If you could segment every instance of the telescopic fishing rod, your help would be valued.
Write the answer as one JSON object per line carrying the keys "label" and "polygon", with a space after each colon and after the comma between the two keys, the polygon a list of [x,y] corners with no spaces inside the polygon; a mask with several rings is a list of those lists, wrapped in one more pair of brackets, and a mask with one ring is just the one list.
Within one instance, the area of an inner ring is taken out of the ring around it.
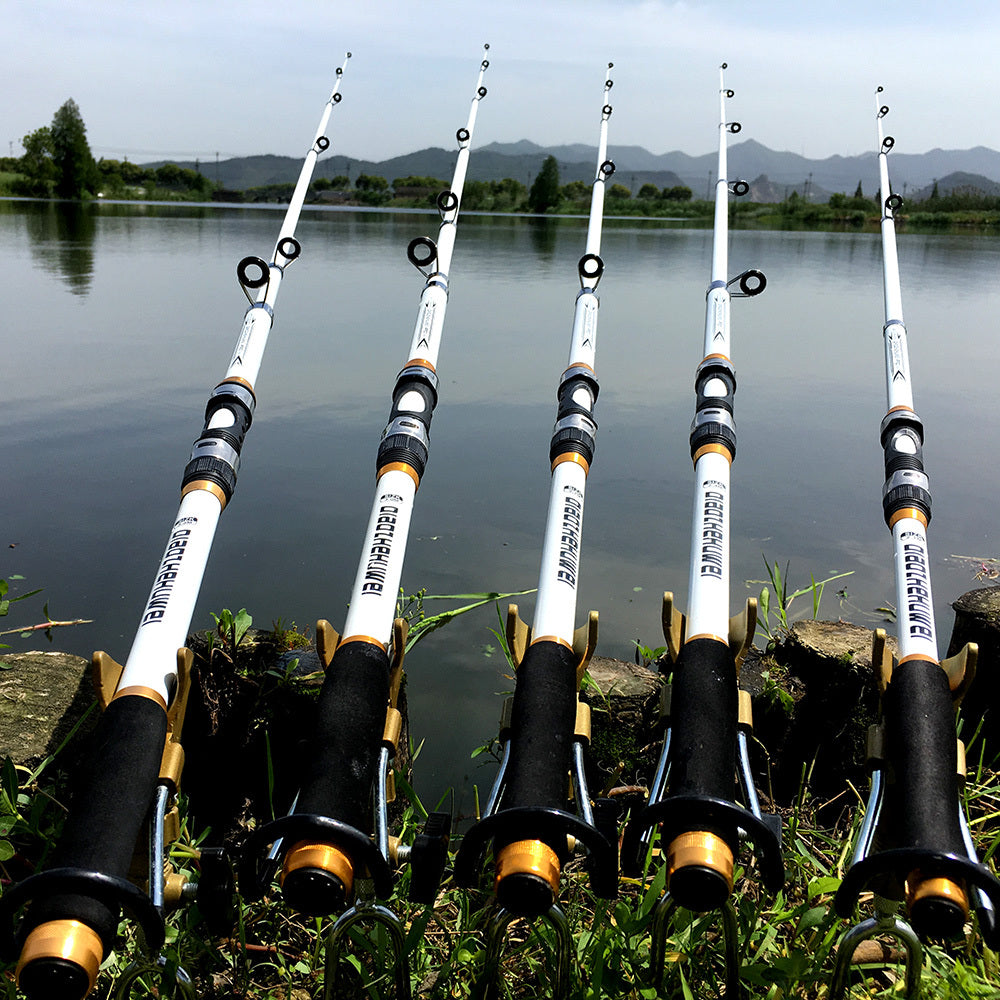
{"label": "telescopic fishing rod", "polygon": [[[402,676],[406,629],[396,610],[414,499],[428,459],[430,423],[438,395],[437,363],[447,306],[452,257],[462,196],[479,105],[488,92],[482,81],[490,62],[483,57],[466,125],[457,131],[458,155],[450,188],[436,199],[441,218],[437,242],[422,236],[410,242],[407,258],[425,277],[408,358],[394,385],[391,411],[378,448],[376,491],[342,636],[323,620],[317,626],[318,651],[326,668],[306,775],[291,813],[256,830],[244,848],[240,883],[244,892],[264,893],[279,863],[283,896],[291,908],[310,915],[342,914],[332,932],[331,945],[340,940],[345,928],[363,917],[387,927],[397,947],[397,986],[409,996],[409,976],[405,967],[402,925],[392,912],[371,902],[391,896],[396,848],[388,836],[387,818],[389,767],[401,732],[402,716],[395,706]],[[416,853],[409,854],[416,882],[411,882],[411,900],[433,903],[444,862],[450,817],[434,814]],[[327,947],[327,966],[336,976],[335,947]]]}
{"label": "telescopic fishing rod", "polygon": [[[94,987],[99,966],[114,946],[120,914],[123,909],[142,927],[148,949],[155,954],[164,942],[164,909],[184,895],[179,877],[165,879],[165,821],[169,804],[176,795],[184,760],[180,737],[193,656],[184,646],[219,519],[234,493],[243,443],[256,407],[255,383],[273,321],[274,307],[285,269],[300,256],[301,246],[294,234],[317,158],[330,144],[325,132],[339,93],[347,53],[303,164],[270,261],[248,256],[239,262],[236,275],[250,303],[226,375],[209,397],[204,426],[183,473],[180,505],[124,668],[102,652],[94,653],[94,673],[103,713],[93,739],[93,749],[49,869],[6,891],[0,903],[0,932],[5,947],[20,955],[17,970],[18,986],[32,1000],[80,1000]],[[136,844],[152,805],[148,895],[127,879]],[[16,933],[13,925],[19,910],[31,903]]]}
{"label": "telescopic fishing rod", "polygon": [[[589,852],[591,882],[596,894],[610,899],[617,891],[617,865],[615,832],[597,828],[583,766],[583,752],[590,735],[589,707],[579,701],[579,687],[596,644],[597,614],[591,611],[588,623],[575,631],[575,622],[586,481],[594,455],[597,425],[593,413],[599,387],[594,371],[599,303],[596,290],[605,269],[600,253],[605,187],[615,168],[607,156],[607,131],[612,108],[606,101],[613,82],[609,62],[602,94],[600,135],[585,251],[577,266],[581,288],[576,298],[568,365],[559,381],[557,417],[550,444],[551,483],[533,628],[520,621],[515,604],[508,609],[507,634],[516,669],[516,685],[507,723],[500,724],[504,755],[484,816],[464,837],[455,864],[456,880],[467,886],[475,884],[482,855],[492,841],[498,910],[489,923],[488,970],[495,971],[502,933],[515,917],[546,917],[558,933],[558,996],[565,993],[570,941],[566,919],[557,902],[561,872],[568,858],[567,837],[572,837]],[[571,774],[576,811],[568,812],[567,791]]]}
{"label": "telescopic fishing rod", "polygon": [[[699,912],[722,909],[729,981],[734,997],[740,992],[735,915],[731,902],[735,862],[741,839],[750,839],[761,856],[763,881],[771,888],[780,888],[783,876],[778,818],[762,815],[748,764],[747,736],[752,724],[748,694],[739,689],[739,666],[756,628],[756,601],[750,600],[741,616],[729,617],[730,474],[737,447],[733,409],[736,381],[730,354],[730,298],[756,296],[766,287],[765,275],[754,268],[728,279],[728,195],[744,196],[750,188],[745,180],[728,181],[727,137],[742,130],[739,122],[727,121],[726,102],[735,93],[724,85],[725,62],[720,68],[720,113],[711,280],[707,294],[704,357],[695,374],[696,410],[689,439],[695,475],[689,593],[690,610],[686,618],[674,606],[671,592],[664,595],[663,625],[672,664],[661,668],[674,676],[664,698],[665,734],[647,805],[628,825],[622,857],[623,867],[639,872],[655,827],[660,826],[660,845],[665,845],[667,892],[658,904],[652,932],[655,975],[662,976],[667,918],[675,905]],[[734,802],[738,775],[746,806]]]}
{"label": "telescopic fishing rod", "polygon": [[[872,661],[881,694],[881,717],[869,732],[868,762],[872,775],[868,803],[850,867],[834,900],[838,914],[850,918],[862,891],[875,890],[877,915],[848,930],[840,940],[831,997],[844,995],[851,959],[858,942],[883,933],[899,938],[906,950],[907,996],[916,996],[922,961],[920,939],[959,937],[972,909],[977,912],[981,932],[989,948],[1000,948],[996,911],[1000,905],[1000,883],[977,858],[959,793],[965,774],[965,748],[956,733],[955,711],[973,679],[978,648],[969,643],[954,657],[938,660],[927,541],[932,501],[922,455],[923,425],[914,408],[896,248],[895,217],[903,198],[891,191],[887,159],[895,140],[883,132],[883,120],[890,108],[880,102],[881,85],[875,99],[882,216],[885,369],[888,408],[879,431],[884,454],[883,514],[893,540],[898,630],[898,658],[888,651],[884,630],[875,631]],[[895,918],[896,901],[904,901],[908,923]]]}

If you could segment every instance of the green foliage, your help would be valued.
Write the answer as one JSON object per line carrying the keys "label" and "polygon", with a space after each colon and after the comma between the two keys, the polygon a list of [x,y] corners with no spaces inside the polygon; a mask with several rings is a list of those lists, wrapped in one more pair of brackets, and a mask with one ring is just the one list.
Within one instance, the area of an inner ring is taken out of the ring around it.
{"label": "green foliage", "polygon": [[545,159],[528,195],[528,204],[530,211],[537,213],[544,213],[557,206],[560,199],[559,170],[557,161],[554,156],[550,155]]}
{"label": "green foliage", "polygon": [[664,187],[660,195],[664,201],[677,202],[688,202],[692,200],[693,194],[692,190],[688,187],[683,185],[679,185],[668,188]]}
{"label": "green foliage", "polygon": [[437,191],[448,188],[448,183],[439,179],[427,176],[408,175],[410,176],[397,178],[393,180],[391,186],[394,190],[403,187],[411,187],[432,189]]}
{"label": "green foliage", "polygon": [[45,197],[51,194],[57,173],[52,156],[53,151],[51,130],[47,127],[42,127],[23,137],[22,142],[25,151],[19,162],[19,169],[22,176],[13,186],[14,193],[24,196],[35,197]]}
{"label": "green foliage", "polygon": [[527,206],[528,188],[522,183],[510,178],[497,181],[466,181],[462,202],[465,209],[480,211],[512,212],[525,210]]}
{"label": "green foliage", "polygon": [[235,660],[238,650],[253,622],[252,616],[244,608],[234,615],[229,609],[223,609],[219,615],[211,613],[216,623],[216,630],[222,651],[228,656],[230,660]]}
{"label": "green foliage", "polygon": [[[41,592],[40,588],[15,596],[9,596],[10,592],[9,584],[7,579],[0,579],[0,617],[5,617],[9,612],[11,604],[21,601],[36,595]],[[8,578],[12,581],[19,581],[24,579],[22,575],[13,574]],[[43,607],[43,611],[48,621],[48,606],[46,603]],[[9,644],[0,643],[0,649],[10,648]],[[0,669],[6,669],[8,665],[0,661]],[[32,634],[31,632],[21,632],[22,638]],[[47,635],[51,641],[51,631]]]}
{"label": "green foliage", "polygon": [[637,195],[637,198],[642,199],[654,199],[660,197],[660,190],[656,185],[649,183],[644,183],[640,188]]}
{"label": "green foliage", "polygon": [[579,202],[590,198],[592,188],[582,181],[576,180],[568,183],[561,188],[561,197],[566,200]]}
{"label": "green foliage", "polygon": [[661,646],[653,648],[641,644],[638,640],[634,640],[636,651],[636,663],[641,666],[648,666],[654,664],[667,652],[667,646]]}
{"label": "green foliage", "polygon": [[355,188],[359,191],[387,191],[390,186],[386,178],[376,175],[360,174],[355,181]]}
{"label": "green foliage", "polygon": [[86,138],[86,130],[79,109],[74,100],[68,99],[55,113],[50,130],[52,158],[56,173],[55,192],[61,198],[78,199],[95,191],[98,177],[95,163]]}
{"label": "green foliage", "polygon": [[608,194],[609,199],[624,201],[631,199],[631,192],[629,188],[619,183],[611,184]]}
{"label": "green foliage", "polygon": [[[533,592],[532,589],[506,593],[490,592],[444,595],[427,595],[423,589],[412,595],[406,595],[401,587],[397,608],[397,616],[407,619],[409,629],[405,648],[407,652],[428,634],[442,627],[455,618],[461,615],[490,603]],[[455,601],[471,599],[472,603],[427,616],[424,601]]]}
{"label": "green foliage", "polygon": [[826,584],[853,574],[853,571],[838,573],[818,582],[810,573],[810,585],[788,593],[788,571],[790,563],[787,563],[783,574],[777,561],[773,565],[763,556],[769,580],[746,580],[746,586],[762,584],[758,599],[758,628],[766,637],[769,643],[773,642],[777,636],[787,632],[790,624],[789,611],[792,604],[796,599],[808,594],[812,594],[812,618],[816,619],[823,592]]}

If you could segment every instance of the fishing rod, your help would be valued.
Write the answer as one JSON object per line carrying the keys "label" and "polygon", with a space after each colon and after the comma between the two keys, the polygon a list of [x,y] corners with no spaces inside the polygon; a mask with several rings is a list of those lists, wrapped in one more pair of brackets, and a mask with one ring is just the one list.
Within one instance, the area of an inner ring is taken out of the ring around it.
{"label": "fishing rod", "polygon": [[[6,891],[0,903],[0,935],[6,948],[20,955],[16,974],[20,988],[32,1000],[79,1000],[93,989],[100,964],[113,949],[123,908],[142,928],[149,951],[155,954],[165,941],[164,911],[183,894],[179,878],[165,879],[167,810],[178,789],[184,759],[180,739],[193,656],[184,646],[219,519],[235,490],[242,448],[256,405],[255,383],[274,316],[274,307],[285,269],[299,257],[302,247],[294,235],[317,158],[331,144],[325,134],[350,54],[346,54],[304,162],[269,262],[250,255],[239,262],[236,275],[250,303],[226,375],[209,397],[204,426],[183,473],[180,505],[124,668],[103,652],[94,653],[94,673],[103,712],[93,739],[93,750],[49,868]],[[151,806],[148,895],[127,879],[136,844]],[[216,865],[217,880],[230,881],[227,864]],[[16,913],[31,903],[15,934]],[[210,893],[200,893],[203,905],[219,891],[216,883]]]}
{"label": "fishing rod", "polygon": [[[638,874],[657,825],[667,860],[666,891],[654,914],[653,951],[655,975],[662,977],[667,920],[675,905],[699,912],[721,909],[729,975],[727,993],[739,994],[736,921],[731,901],[735,861],[741,839],[750,839],[761,856],[763,880],[770,888],[779,888],[783,880],[779,819],[762,814],[749,768],[747,736],[752,724],[749,695],[739,689],[739,668],[756,626],[756,601],[750,600],[741,616],[729,617],[730,477],[737,444],[734,417],[735,374],[730,355],[730,299],[755,296],[765,289],[765,275],[754,268],[728,279],[728,195],[744,196],[750,189],[746,180],[728,181],[727,136],[742,131],[740,123],[727,120],[726,102],[735,92],[724,85],[725,62],[719,67],[720,111],[711,280],[707,294],[704,355],[695,377],[696,409],[689,439],[695,475],[689,593],[690,610],[686,618],[674,606],[671,592],[664,595],[663,622],[671,663],[660,668],[674,676],[664,698],[665,734],[647,806],[628,824],[622,857],[623,867]],[[734,801],[738,775],[746,806]]]}
{"label": "fishing rod", "polygon": [[[420,236],[409,243],[407,258],[425,277],[408,358],[394,385],[391,411],[378,448],[375,494],[343,633],[323,621],[317,625],[318,652],[326,668],[305,778],[291,813],[256,830],[246,844],[241,865],[241,888],[262,895],[280,864],[283,898],[293,909],[311,915],[340,914],[327,949],[327,965],[335,974],[335,946],[349,925],[367,917],[387,928],[396,946],[397,989],[409,996],[409,976],[405,967],[402,924],[389,909],[372,904],[367,884],[370,878],[375,899],[387,899],[392,893],[392,861],[402,859],[389,839],[387,818],[389,767],[401,732],[402,717],[396,706],[406,640],[405,622],[395,616],[414,499],[428,459],[430,423],[438,396],[437,363],[448,299],[451,265],[461,201],[479,105],[488,92],[482,81],[490,62],[483,57],[466,125],[457,131],[458,154],[451,186],[436,199],[441,218],[437,241]],[[411,899],[432,903],[443,869],[450,816],[433,814],[416,851],[409,856],[416,879],[411,885]],[[436,879],[419,872],[436,868]]]}
{"label": "fishing rod", "polygon": [[[880,102],[881,85],[875,95],[883,260],[884,332],[887,410],[879,431],[884,454],[883,514],[893,540],[898,630],[898,657],[887,650],[885,630],[875,630],[872,661],[880,691],[880,720],[868,733],[868,764],[872,774],[869,799],[849,869],[834,899],[838,914],[850,918],[861,893],[870,887],[876,893],[876,915],[846,931],[839,944],[831,997],[844,995],[853,953],[859,942],[882,933],[898,938],[906,950],[907,996],[916,996],[922,961],[921,939],[959,937],[973,909],[977,912],[981,932],[989,948],[1000,948],[996,911],[1000,905],[1000,883],[977,858],[959,793],[965,774],[965,746],[957,739],[955,713],[974,676],[978,647],[969,643],[954,657],[938,660],[927,539],[931,510],[930,484],[923,465],[923,422],[914,411],[894,223],[903,199],[891,191],[887,160],[895,140],[883,132],[883,120],[890,108]],[[904,901],[907,921],[896,919],[897,900]]]}
{"label": "fishing rod", "polygon": [[[583,765],[583,752],[590,735],[589,707],[579,701],[579,688],[597,641],[597,613],[591,611],[588,623],[576,631],[575,622],[586,481],[594,455],[597,425],[592,416],[599,389],[594,370],[599,302],[595,292],[606,267],[600,255],[605,188],[616,167],[607,157],[607,131],[613,107],[606,102],[613,83],[609,62],[602,94],[600,133],[585,251],[577,266],[581,288],[576,297],[568,365],[559,381],[557,416],[550,444],[551,482],[534,621],[531,629],[520,619],[515,604],[508,611],[507,638],[516,668],[516,685],[507,720],[501,724],[502,762],[483,818],[464,836],[455,864],[456,881],[467,886],[475,884],[483,853],[492,842],[498,910],[490,920],[487,969],[496,970],[502,934],[515,917],[545,917],[557,932],[558,995],[566,994],[570,940],[566,918],[558,904],[560,875],[568,858],[567,837],[571,836],[589,852],[591,884],[599,896],[612,898],[617,888],[616,836],[595,818]],[[567,790],[571,774],[576,813],[567,810]]]}

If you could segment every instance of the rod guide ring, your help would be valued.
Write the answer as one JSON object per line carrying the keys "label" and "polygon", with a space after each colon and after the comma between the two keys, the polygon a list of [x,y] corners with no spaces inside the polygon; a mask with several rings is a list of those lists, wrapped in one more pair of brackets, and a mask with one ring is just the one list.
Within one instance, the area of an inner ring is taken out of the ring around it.
{"label": "rod guide ring", "polygon": [[761,293],[766,288],[766,277],[762,271],[754,268],[745,271],[730,280],[726,284],[727,290],[731,285],[738,284],[739,292],[731,293],[736,296],[752,297]]}
{"label": "rod guide ring", "polygon": [[341,102],[343,98],[341,94],[338,92],[333,95],[332,101],[336,104]]}
{"label": "rod guide ring", "polygon": [[[419,269],[430,265],[437,259],[437,247],[435,242],[429,237],[415,237],[410,243],[407,248],[407,257],[410,263]],[[422,247],[426,252],[426,256],[419,256],[417,250]]]}
{"label": "rod guide ring", "polygon": [[605,160],[600,166],[599,171],[606,179],[615,173],[616,167],[613,161],[609,160]]}
{"label": "rod guide ring", "polygon": [[592,282],[592,287],[596,287],[600,280],[603,274],[605,266],[603,260],[599,255],[592,253],[584,254],[579,260],[578,265],[578,271],[582,287],[586,287],[586,282]]}
{"label": "rod guide ring", "polygon": [[725,127],[730,134],[737,134],[742,130],[742,126],[740,122],[734,122],[736,121],[727,123]]}
{"label": "rod guide ring", "polygon": [[883,105],[879,108],[878,115],[879,118],[883,117],[888,114],[890,109],[887,105]]}
{"label": "rod guide ring", "polygon": [[482,70],[486,70],[489,66],[489,60],[485,59],[483,59],[481,64],[481,68]]}
{"label": "rod guide ring", "polygon": [[316,146],[318,151],[321,152],[325,151],[329,147],[330,143],[329,138],[325,136],[319,136],[316,140]]}
{"label": "rod guide ring", "polygon": [[732,89],[727,89],[725,93],[727,98],[733,98],[735,94],[734,90]]}
{"label": "rod guide ring", "polygon": [[447,190],[439,193],[436,200],[437,207],[442,214],[455,210],[458,206],[459,200],[456,194],[452,190]]}
{"label": "rod guide ring", "polygon": [[606,116],[610,116],[613,111],[613,107],[609,104],[605,104],[602,109],[602,115]]}
{"label": "rod guide ring", "polygon": [[732,192],[735,197],[742,197],[749,193],[750,187],[749,183],[745,180],[742,179],[735,182],[732,187]]}
{"label": "rod guide ring", "polygon": [[[269,268],[267,263],[259,257],[251,255],[240,260],[237,266],[237,276],[240,283],[245,289],[258,289],[267,283],[269,275]],[[260,273],[255,277],[251,277],[250,268],[256,268]]]}
{"label": "rod guide ring", "polygon": [[456,131],[456,137],[457,141],[461,143],[468,141],[470,137],[470,133],[468,129],[464,127],[461,128]]}
{"label": "rod guide ring", "polygon": [[487,88],[484,86],[480,86],[477,91],[478,98],[484,98],[487,94]]}
{"label": "rod guide ring", "polygon": [[289,236],[282,239],[278,242],[277,249],[278,253],[284,257],[290,262],[296,259],[301,253],[301,245],[296,238]]}
{"label": "rod guide ring", "polygon": [[895,141],[892,136],[885,136],[882,142],[881,152],[887,153],[893,148]]}
{"label": "rod guide ring", "polygon": [[893,213],[902,207],[904,202],[902,196],[897,193],[893,193],[885,200],[885,207],[889,213]]}

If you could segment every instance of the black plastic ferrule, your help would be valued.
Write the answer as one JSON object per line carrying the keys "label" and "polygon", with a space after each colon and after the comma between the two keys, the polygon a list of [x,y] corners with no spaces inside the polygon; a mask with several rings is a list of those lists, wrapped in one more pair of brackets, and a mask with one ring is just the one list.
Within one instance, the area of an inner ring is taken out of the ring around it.
{"label": "black plastic ferrule", "polygon": [[733,417],[736,380],[732,363],[720,358],[710,358],[700,363],[695,376],[696,408],[689,439],[692,458],[706,445],[714,444],[723,445],[734,459],[736,452],[736,429]]}
{"label": "black plastic ferrule", "polygon": [[[194,442],[190,459],[184,471],[182,487],[195,480],[207,480],[216,484],[224,491],[227,504],[235,490],[243,443],[252,421],[256,402],[253,393],[240,383],[223,382],[212,391],[206,407],[205,425],[199,438]],[[226,408],[234,417],[230,426],[211,428],[211,423],[216,414]]]}
{"label": "black plastic ferrule", "polygon": [[393,392],[393,406],[377,454],[377,470],[391,463],[403,463],[413,468],[419,479],[423,475],[429,455],[430,425],[438,397],[437,389],[438,381],[436,374],[429,368],[418,365],[409,365],[399,373]]}
{"label": "black plastic ferrule", "polygon": [[898,510],[914,507],[922,511],[928,523],[931,517],[931,498],[928,478],[924,470],[922,453],[923,437],[923,423],[915,413],[909,410],[896,410],[886,415],[881,424],[880,439],[884,452],[885,478],[882,503],[886,523],[890,525],[892,517]]}
{"label": "black plastic ferrule", "polygon": [[[593,417],[593,411],[599,392],[598,380],[590,369],[576,364],[564,372],[557,392],[558,402],[557,417],[551,440],[549,458],[552,463],[561,455],[569,453],[579,453],[589,465],[593,462],[596,445],[596,433],[598,426]],[[586,402],[580,402],[577,397],[581,396],[581,389],[586,398]]]}

